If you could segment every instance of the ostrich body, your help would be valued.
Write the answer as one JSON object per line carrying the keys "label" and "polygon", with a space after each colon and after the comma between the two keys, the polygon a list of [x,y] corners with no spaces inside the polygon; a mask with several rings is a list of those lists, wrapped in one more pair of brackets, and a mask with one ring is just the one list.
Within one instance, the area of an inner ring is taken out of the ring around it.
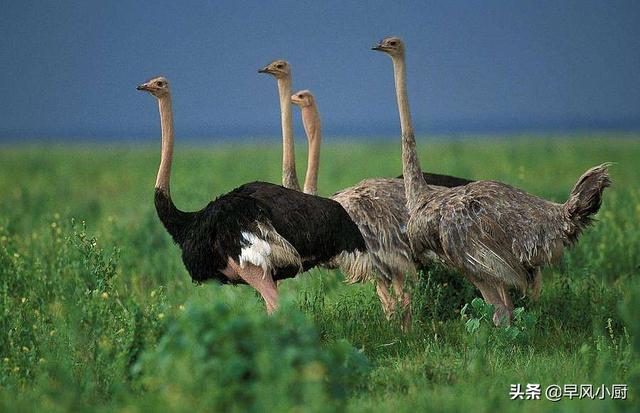
{"label": "ostrich body", "polygon": [[[257,290],[265,300],[268,312],[272,312],[277,306],[277,290],[274,280],[289,278],[345,252],[355,253],[366,248],[360,233],[340,204],[331,200],[305,194],[266,182],[254,182],[245,184],[218,198],[199,211],[191,212],[180,211],[173,203],[170,193],[170,174],[173,155],[173,119],[169,84],[165,78],[159,77],[138,86],[138,90],[146,91],[158,98],[162,133],[162,154],[155,187],[155,204],[157,213],[162,223],[182,252],[182,260],[192,279],[199,282],[214,279],[222,283],[249,284]],[[338,237],[336,229],[341,228]]]}
{"label": "ostrich body", "polygon": [[495,306],[494,323],[498,325],[503,322],[510,323],[513,306],[507,290],[513,285],[525,293],[531,287],[536,296],[540,289],[540,267],[560,261],[564,248],[574,244],[581,233],[592,221],[591,216],[600,209],[603,189],[610,185],[607,163],[589,169],[579,178],[566,202],[561,204],[545,200],[503,183],[492,181],[479,181],[460,187],[447,189],[428,185],[421,172],[410,115],[407,93],[403,42],[398,37],[390,37],[383,40],[372,49],[385,52],[392,58],[398,106],[401,124],[404,185],[409,213],[407,232],[414,255],[423,259],[434,253],[443,262],[461,271],[481,292],[485,300]]}

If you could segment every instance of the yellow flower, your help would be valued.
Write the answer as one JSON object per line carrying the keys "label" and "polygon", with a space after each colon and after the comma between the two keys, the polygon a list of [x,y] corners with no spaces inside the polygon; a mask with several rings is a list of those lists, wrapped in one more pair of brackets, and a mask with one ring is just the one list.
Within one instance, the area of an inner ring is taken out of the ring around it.
{"label": "yellow flower", "polygon": [[162,319],[166,316],[162,313],[159,313],[158,316],[159,319]]}
{"label": "yellow flower", "polygon": [[107,292],[103,292],[101,295],[102,299],[106,300],[107,299],[109,298],[109,294]]}
{"label": "yellow flower", "polygon": [[26,297],[22,297],[21,299],[21,303],[25,303],[27,300],[27,298]]}

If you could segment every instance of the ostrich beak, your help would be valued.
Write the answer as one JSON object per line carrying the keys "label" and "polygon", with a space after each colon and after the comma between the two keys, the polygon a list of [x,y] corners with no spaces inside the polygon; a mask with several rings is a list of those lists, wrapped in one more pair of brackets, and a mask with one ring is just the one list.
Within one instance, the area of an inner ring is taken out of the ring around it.
{"label": "ostrich beak", "polygon": [[378,44],[373,46],[372,45],[371,50],[379,51],[382,51],[383,50],[382,45]]}
{"label": "ostrich beak", "polygon": [[264,67],[264,68],[258,70],[258,73],[269,73],[268,67]]}
{"label": "ostrich beak", "polygon": [[148,88],[146,84],[141,84],[137,86],[136,89],[140,91],[148,91]]}

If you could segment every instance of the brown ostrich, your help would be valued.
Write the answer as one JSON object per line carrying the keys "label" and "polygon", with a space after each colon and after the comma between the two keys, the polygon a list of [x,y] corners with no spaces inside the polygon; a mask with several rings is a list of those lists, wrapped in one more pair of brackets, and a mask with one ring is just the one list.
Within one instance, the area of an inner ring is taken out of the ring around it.
{"label": "brown ostrich", "polygon": [[513,305],[507,289],[513,285],[523,292],[532,287],[536,296],[540,289],[540,267],[559,261],[565,248],[575,243],[582,232],[592,221],[592,216],[600,209],[603,190],[610,185],[607,163],[587,170],[578,180],[565,203],[560,204],[537,197],[504,183],[493,181],[478,181],[462,187],[452,188],[435,187],[428,184],[422,174],[411,120],[406,86],[405,47],[401,39],[389,36],[372,49],[389,54],[393,63],[397,102],[400,117],[404,184],[409,214],[407,232],[414,254],[422,259],[434,254],[446,264],[461,271],[480,291],[486,301],[495,307],[494,324],[511,323]]}

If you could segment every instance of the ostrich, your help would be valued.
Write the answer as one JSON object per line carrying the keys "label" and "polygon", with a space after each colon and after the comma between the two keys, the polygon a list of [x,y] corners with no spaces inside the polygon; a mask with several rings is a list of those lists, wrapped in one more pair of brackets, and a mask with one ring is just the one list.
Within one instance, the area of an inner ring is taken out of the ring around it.
{"label": "ostrich", "polygon": [[265,182],[247,183],[216,199],[199,211],[183,212],[174,205],[170,193],[170,174],[173,155],[173,121],[171,95],[168,81],[163,77],[158,77],[138,86],[137,90],[147,91],[158,99],[161,120],[162,140],[161,159],[155,186],[155,205],[158,217],[181,250],[183,263],[194,281],[214,279],[222,283],[238,284],[243,283],[248,284],[257,290],[265,301],[268,313],[272,313],[277,307],[278,294],[274,280],[290,278],[320,263],[329,261],[345,253],[358,253],[367,249],[358,229],[341,206],[335,201],[302,193]]}
{"label": "ostrich", "polygon": [[507,289],[513,285],[524,293],[532,287],[534,297],[539,293],[541,285],[540,267],[555,263],[561,258],[564,248],[574,244],[584,229],[592,223],[592,216],[600,209],[603,190],[610,185],[607,163],[589,169],[578,180],[564,204],[555,203],[532,195],[512,186],[494,181],[478,181],[462,187],[446,189],[428,185],[421,172],[410,115],[405,76],[405,48],[402,40],[395,36],[381,40],[372,50],[383,51],[391,57],[393,64],[397,102],[400,117],[404,184],[409,214],[407,232],[414,255],[424,258],[434,252],[440,260],[462,272],[480,291],[485,300],[496,308],[492,321],[497,325],[511,322],[513,306]]}
{"label": "ostrich", "polygon": [[[366,242],[368,251],[355,254],[343,254],[331,263],[330,267],[338,267],[346,274],[348,283],[364,282],[374,278],[376,282],[376,289],[386,316],[390,318],[400,303],[402,314],[402,323],[404,328],[408,327],[410,320],[410,296],[404,287],[405,275],[414,276],[416,272],[407,237],[403,232],[407,217],[402,179],[366,179],[365,180],[336,194],[332,198],[340,203],[359,228]],[[299,92],[285,101],[283,95],[291,92],[291,68],[287,61],[276,60],[258,71],[274,76],[277,80],[280,99],[283,136],[284,149],[283,170],[283,185],[296,182],[296,186],[287,186],[292,189],[298,189],[294,160],[286,157],[294,157],[291,112],[290,107],[292,102],[300,106],[309,145],[308,165],[304,185],[304,193],[317,194],[317,178],[321,139],[320,122],[314,98],[308,91]],[[425,173],[426,178],[434,184],[463,185],[471,181],[452,177]],[[391,295],[391,287],[395,294]]]}

